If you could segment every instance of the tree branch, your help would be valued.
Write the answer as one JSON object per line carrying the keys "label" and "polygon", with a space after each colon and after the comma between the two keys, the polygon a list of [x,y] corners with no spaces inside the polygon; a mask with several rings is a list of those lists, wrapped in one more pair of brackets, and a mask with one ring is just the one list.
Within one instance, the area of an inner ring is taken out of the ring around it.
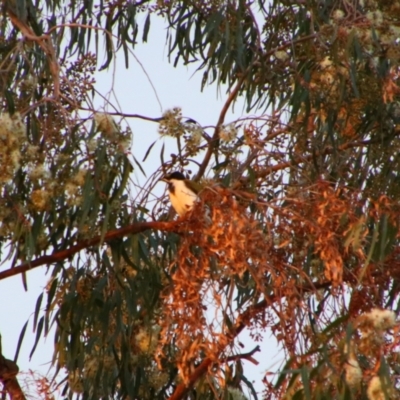
{"label": "tree branch", "polygon": [[259,345],[257,345],[253,350],[247,353],[238,354],[231,356],[227,357],[225,360],[225,362],[235,361],[241,359],[245,359],[251,362],[255,365],[257,365],[260,363],[252,357],[256,352],[260,352],[261,350]]}
{"label": "tree branch", "polygon": [[7,393],[11,400],[25,400],[26,398],[16,378],[16,376],[20,370],[14,361],[7,359],[0,353],[0,381],[3,385],[3,391]]}
{"label": "tree branch", "polygon": [[[102,243],[101,237],[100,235],[93,238],[79,242],[79,243],[64,250],[57,251],[50,255],[45,255],[34,260],[0,272],[0,280],[25,272],[37,267],[61,261],[75,254],[81,250]],[[104,237],[103,242],[108,242],[131,234],[135,234],[143,232],[149,229],[168,231],[176,231],[184,220],[184,219],[176,221],[166,222],[150,221],[152,222],[141,222],[108,232]]]}
{"label": "tree branch", "polygon": [[[165,119],[163,118],[165,117],[157,117],[153,118],[138,114],[132,114],[120,112],[107,112],[108,115],[114,116],[118,116],[126,118],[135,118],[158,123]],[[83,107],[80,107],[80,110],[95,112],[97,112],[93,109]]]}
{"label": "tree branch", "polygon": [[218,121],[215,128],[214,133],[212,137],[209,142],[208,148],[203,160],[197,173],[195,179],[197,181],[202,178],[209,163],[213,152],[218,146],[219,140],[219,135],[221,127],[225,119],[226,114],[229,108],[236,97],[251,68],[252,63],[243,74],[237,83],[235,87],[231,92],[228,97],[220,113]]}

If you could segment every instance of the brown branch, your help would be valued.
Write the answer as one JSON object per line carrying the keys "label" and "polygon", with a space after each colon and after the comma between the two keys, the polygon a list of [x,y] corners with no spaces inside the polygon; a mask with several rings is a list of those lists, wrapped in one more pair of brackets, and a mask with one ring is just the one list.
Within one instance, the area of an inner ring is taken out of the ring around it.
{"label": "brown branch", "polygon": [[3,385],[3,391],[7,393],[11,400],[25,400],[26,398],[16,378],[16,376],[20,370],[14,361],[7,359],[0,353],[0,381]]}
{"label": "brown branch", "polygon": [[[114,116],[118,116],[126,118],[133,118],[142,119],[147,121],[154,122],[158,123],[165,119],[163,118],[165,117],[157,117],[153,118],[138,114],[132,114],[120,112],[107,112],[108,115]],[[80,107],[80,110],[95,112],[98,112],[93,109],[82,107]]]}
{"label": "brown branch", "polygon": [[257,365],[260,363],[252,357],[256,352],[260,352],[261,351],[260,346],[257,345],[253,350],[247,353],[237,354],[226,358],[225,362],[235,361],[241,359],[245,359],[251,362],[255,365]]}
{"label": "brown branch", "polygon": [[[72,246],[65,250],[57,251],[50,255],[45,255],[34,260],[0,272],[0,280],[25,272],[37,267],[61,261],[75,254],[81,250],[101,243],[102,240],[100,235],[90,239],[84,240],[73,246]],[[108,232],[104,237],[103,242],[109,242],[127,235],[140,233],[150,229],[169,231],[174,231],[179,229],[179,227],[184,220],[182,218],[181,220],[169,222],[160,222],[156,221],[148,222],[141,222]]]}
{"label": "brown branch", "polygon": [[[283,296],[273,294],[256,304],[247,308],[237,319],[236,324],[232,329],[230,335],[231,343],[251,321],[256,315],[262,312],[273,303]],[[169,398],[169,400],[179,400],[183,398],[194,385],[198,379],[202,377],[214,363],[215,358],[206,357],[189,377],[187,383],[182,383],[177,386],[173,394]],[[309,292],[324,288],[330,287],[333,283],[326,281],[328,282],[318,282],[307,285],[297,287],[300,293]],[[228,342],[220,351],[220,354],[229,344]]]}

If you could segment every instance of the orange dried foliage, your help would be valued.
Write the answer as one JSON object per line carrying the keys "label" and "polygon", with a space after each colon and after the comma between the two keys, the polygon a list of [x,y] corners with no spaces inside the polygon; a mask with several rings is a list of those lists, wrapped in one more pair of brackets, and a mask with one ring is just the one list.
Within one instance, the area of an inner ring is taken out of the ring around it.
{"label": "orange dried foliage", "polygon": [[[373,202],[348,189],[337,189],[327,181],[321,181],[304,191],[293,193],[289,197],[268,203],[242,196],[240,192],[218,187],[207,188],[203,190],[199,204],[185,221],[177,256],[170,268],[172,283],[164,292],[163,319],[157,322],[162,328],[157,355],[160,368],[163,360],[163,350],[173,344],[178,351],[175,360],[183,380],[187,383],[195,365],[206,356],[216,364],[223,363],[229,353],[235,352],[236,327],[244,322],[249,328],[255,340],[260,340],[259,330],[268,327],[286,352],[292,355],[297,354],[299,343],[309,345],[316,337],[303,316],[311,312],[304,301],[304,291],[319,296],[317,286],[333,288],[333,293],[341,293],[344,283],[349,287],[364,284],[368,286],[383,279],[381,275],[372,276],[377,267],[371,262],[366,266],[367,252],[371,235],[366,221],[371,218],[378,221],[385,213],[394,223],[395,215],[389,214],[391,207],[386,198]],[[265,309],[243,320],[239,314],[255,299],[266,300]],[[359,294],[354,294],[350,306],[350,311],[356,313],[366,309],[362,305],[362,295],[367,292],[363,288]],[[343,309],[344,303],[339,296],[334,296],[322,324],[329,324],[332,317],[332,307]],[[244,287],[251,293],[239,310],[235,297]],[[378,294],[369,289],[369,300],[364,302],[370,306],[379,300]]]}
{"label": "orange dried foliage", "polygon": [[39,400],[54,400],[59,395],[57,385],[55,382],[51,383],[47,377],[35,371],[30,370],[27,372],[20,372],[19,375],[22,388],[27,397],[32,400],[38,399]]}
{"label": "orange dried foliage", "polygon": [[357,136],[362,121],[361,114],[362,116],[362,111],[365,106],[364,102],[357,98],[358,99],[353,99],[350,103],[345,106],[341,107],[338,114],[338,118],[336,123],[335,128],[342,133],[345,137],[349,138],[353,138]]}
{"label": "orange dried foliage", "polygon": [[[217,359],[222,350],[230,343],[230,325],[227,320],[234,322],[236,316],[231,303],[232,292],[226,296],[226,289],[233,290],[233,281],[244,279],[244,275],[249,273],[259,291],[263,291],[267,283],[265,279],[268,274],[274,275],[276,266],[268,256],[272,244],[268,232],[262,232],[257,221],[246,210],[247,203],[240,203],[229,190],[216,187],[204,190],[200,203],[187,222],[187,231],[183,234],[177,258],[171,268],[171,274],[173,282],[171,290],[165,294],[165,310],[163,314],[161,342],[161,348],[172,340],[181,351],[178,362],[179,368],[184,379],[188,378],[191,366],[196,360],[201,352],[209,357]],[[207,313],[207,309],[220,310],[210,323],[206,321],[211,317]]]}
{"label": "orange dried foliage", "polygon": [[385,79],[383,83],[383,90],[382,88],[383,93],[382,95],[384,103],[390,103],[394,101],[396,96],[400,93],[400,88],[397,83],[399,79],[400,75],[400,71],[399,68],[391,68],[391,69],[388,75]]}

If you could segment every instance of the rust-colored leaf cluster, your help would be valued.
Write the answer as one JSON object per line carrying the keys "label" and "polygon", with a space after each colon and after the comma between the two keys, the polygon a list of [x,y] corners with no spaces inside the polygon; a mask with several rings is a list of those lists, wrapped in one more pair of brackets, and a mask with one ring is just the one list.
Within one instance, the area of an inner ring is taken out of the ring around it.
{"label": "rust-colored leaf cluster", "polygon": [[[370,272],[365,275],[365,268],[373,268],[372,260],[367,259],[367,249],[372,236],[365,219],[371,216],[378,220],[387,212],[386,200],[381,198],[380,203],[366,202],[356,192],[346,189],[337,189],[327,181],[321,181],[301,193],[291,193],[291,197],[267,203],[241,197],[239,192],[219,187],[208,187],[202,192],[201,201],[183,225],[178,253],[169,270],[172,282],[165,291],[162,318],[159,322],[161,329],[158,358],[161,368],[165,348],[173,343],[179,351],[176,355],[176,361],[183,380],[188,382],[194,367],[203,357],[207,357],[217,364],[222,362],[230,352],[235,352],[236,327],[243,322],[235,297],[243,293],[243,305],[248,305],[246,295],[265,300],[265,309],[263,313],[258,312],[245,322],[253,332],[257,341],[257,329],[269,327],[285,350],[293,355],[297,353],[299,340],[307,346],[315,341],[312,330],[308,327],[304,316],[311,311],[304,302],[304,291],[320,300],[319,287],[331,287],[331,294],[343,291],[343,285],[352,286],[371,278]],[[332,302],[329,306],[322,301],[320,305],[321,323],[326,324],[333,315],[331,307],[338,308],[345,306],[339,298],[331,298]],[[251,213],[249,207],[255,207],[257,211]]]}

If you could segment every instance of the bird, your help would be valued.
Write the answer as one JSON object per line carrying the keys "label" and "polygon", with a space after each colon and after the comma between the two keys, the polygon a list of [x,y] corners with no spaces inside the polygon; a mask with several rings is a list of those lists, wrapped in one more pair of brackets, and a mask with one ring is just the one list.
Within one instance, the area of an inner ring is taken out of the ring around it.
{"label": "bird", "polygon": [[188,179],[185,179],[185,176],[180,172],[176,171],[171,173],[164,176],[161,180],[167,183],[168,185],[169,198],[173,207],[179,216],[182,217],[191,210],[198,199],[199,188],[197,183]]}

